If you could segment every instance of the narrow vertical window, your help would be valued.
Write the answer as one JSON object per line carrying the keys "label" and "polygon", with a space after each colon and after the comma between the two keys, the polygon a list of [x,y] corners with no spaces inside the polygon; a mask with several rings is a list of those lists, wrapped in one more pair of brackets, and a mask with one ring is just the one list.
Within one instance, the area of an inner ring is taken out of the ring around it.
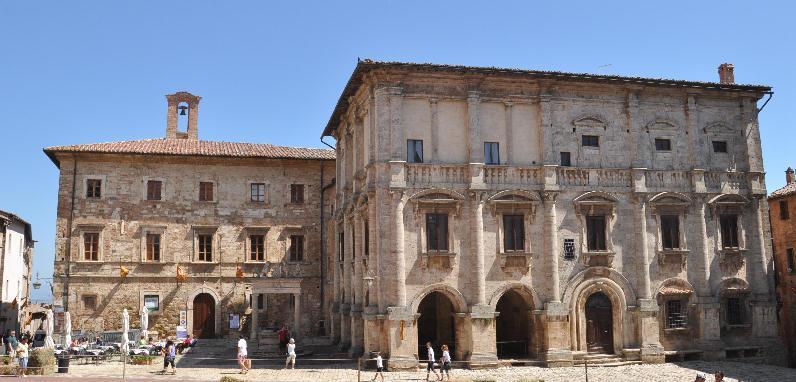
{"label": "narrow vertical window", "polygon": [[252,183],[250,189],[250,201],[255,202],[265,202],[265,183]]}
{"label": "narrow vertical window", "polygon": [[662,244],[663,249],[680,249],[679,216],[675,215],[660,215],[661,228]]}
{"label": "narrow vertical window", "polygon": [[249,237],[250,243],[250,255],[249,259],[252,261],[265,261],[265,256],[264,235],[252,235]]}
{"label": "narrow vertical window", "polygon": [[426,231],[427,247],[428,251],[449,251],[448,238],[448,214],[430,213],[426,215]]}
{"label": "narrow vertical window", "polygon": [[264,294],[257,294],[257,309],[258,309],[262,310],[264,307]]}
{"label": "narrow vertical window", "polygon": [[738,228],[737,224],[738,216],[734,214],[724,214],[720,216],[720,224],[722,240],[722,248],[739,248],[738,232]]}
{"label": "narrow vertical window", "polygon": [[566,167],[572,166],[571,165],[571,157],[570,152],[560,152],[560,165]]}
{"label": "narrow vertical window", "polygon": [[344,232],[340,232],[338,235],[338,261],[343,261],[344,259],[345,238],[345,236]]}
{"label": "narrow vertical window", "polygon": [[504,238],[504,251],[508,252],[523,251],[525,250],[524,239],[524,215],[503,215]]}
{"label": "narrow vertical window", "polygon": [[199,199],[201,201],[213,201],[213,187],[215,185],[211,182],[200,182]]}
{"label": "narrow vertical window", "polygon": [[213,235],[206,234],[198,235],[198,249],[199,261],[206,262],[212,262],[213,256]]}
{"label": "narrow vertical window", "polygon": [[304,204],[304,184],[291,184],[290,189],[291,194],[290,195],[290,199],[291,203],[298,204]]}
{"label": "narrow vertical window", "polygon": [[364,255],[365,257],[369,257],[369,252],[370,254],[369,247],[369,241],[370,243],[369,236],[369,225],[368,220],[364,220],[364,243],[363,241],[364,248]]}
{"label": "narrow vertical window", "polygon": [[670,329],[677,328],[686,328],[686,320],[687,316],[683,308],[682,301],[678,300],[670,300],[666,302],[666,327]]}
{"label": "narrow vertical window", "polygon": [[780,201],[779,204],[779,215],[781,220],[785,220],[789,219],[789,216],[788,201]]}
{"label": "narrow vertical window", "polygon": [[587,247],[589,251],[603,251],[607,250],[606,243],[606,231],[605,216],[600,215],[596,216],[586,216],[587,230]]}
{"label": "narrow vertical window", "polygon": [[162,181],[154,180],[147,180],[147,192],[146,196],[147,200],[157,201],[162,199]]}
{"label": "narrow vertical window", "polygon": [[83,234],[84,244],[84,260],[91,261],[99,261],[99,233],[93,232],[89,232]]}
{"label": "narrow vertical window", "polygon": [[160,242],[161,236],[160,234],[148,233],[146,236],[146,261],[160,261]]}
{"label": "narrow vertical window", "polygon": [[102,179],[87,179],[86,184],[86,198],[101,198]]}
{"label": "narrow vertical window", "polygon": [[499,142],[484,142],[484,156],[485,160],[484,163],[491,165],[496,165],[500,164],[499,149]]}
{"label": "narrow vertical window", "polygon": [[304,260],[304,235],[290,235],[290,246],[289,255],[290,261],[295,262],[300,262]]}
{"label": "narrow vertical window", "polygon": [[407,163],[423,163],[423,141],[419,140],[409,139],[407,142]]}
{"label": "narrow vertical window", "polygon": [[794,254],[794,249],[792,248],[787,248],[786,253],[787,251],[787,271],[789,272],[793,272],[794,270],[794,264],[796,261]]}
{"label": "narrow vertical window", "polygon": [[739,325],[743,324],[743,314],[741,300],[739,297],[730,297],[726,299],[725,307],[727,323],[731,325]]}

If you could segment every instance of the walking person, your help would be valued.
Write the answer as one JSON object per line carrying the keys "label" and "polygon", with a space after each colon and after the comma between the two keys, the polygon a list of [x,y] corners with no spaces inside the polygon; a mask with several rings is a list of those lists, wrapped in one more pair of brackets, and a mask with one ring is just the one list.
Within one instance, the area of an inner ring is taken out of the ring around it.
{"label": "walking person", "polygon": [[446,374],[449,382],[450,380],[450,375],[451,359],[448,346],[444,343],[441,348],[442,350],[442,355],[440,361],[441,365],[441,369],[440,373],[443,380]]}
{"label": "walking person", "polygon": [[289,336],[289,332],[286,326],[286,325],[283,324],[279,330],[277,332],[279,340],[279,347],[280,351],[284,351],[285,350],[288,343]]}
{"label": "walking person", "polygon": [[16,332],[12,330],[9,335],[6,342],[7,349],[7,353],[10,357],[15,358],[15,354],[17,346],[19,342],[16,337]]}
{"label": "walking person", "polygon": [[243,335],[241,333],[237,346],[237,355],[238,363],[241,368],[240,374],[246,374],[251,368],[251,360],[248,359],[247,347],[247,343]]}
{"label": "walking person", "polygon": [[383,359],[379,351],[375,352],[376,358],[375,356],[376,368],[376,373],[372,379],[373,380],[370,381],[375,382],[377,376],[380,377],[382,382],[384,382],[383,369]]}
{"label": "walking person", "polygon": [[427,358],[427,370],[426,381],[429,381],[429,376],[432,371],[436,377],[436,381],[441,381],[442,377],[438,374],[434,367],[435,361],[435,354],[430,341],[426,343],[428,357]]}
{"label": "walking person", "polygon": [[162,373],[166,374],[169,364],[172,368],[172,374],[176,376],[176,368],[175,364],[176,354],[176,347],[173,341],[169,339],[166,344],[161,350],[164,357],[163,369]]}
{"label": "walking person", "polygon": [[295,350],[296,346],[294,338],[290,338],[288,343],[287,346],[287,356],[286,361],[285,368],[286,370],[289,364],[291,369],[295,369],[296,354]]}
{"label": "walking person", "polygon": [[17,345],[15,349],[19,364],[20,372],[22,377],[27,377],[26,372],[27,374],[28,358],[28,351],[29,349],[27,344],[28,340],[23,338]]}

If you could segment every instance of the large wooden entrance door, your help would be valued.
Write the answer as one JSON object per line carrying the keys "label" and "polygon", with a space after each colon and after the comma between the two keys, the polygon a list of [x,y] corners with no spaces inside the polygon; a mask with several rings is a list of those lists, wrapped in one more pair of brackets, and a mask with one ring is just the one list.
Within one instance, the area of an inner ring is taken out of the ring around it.
{"label": "large wooden entrance door", "polygon": [[586,327],[586,339],[589,352],[609,353],[613,354],[613,326],[612,305],[610,299],[603,292],[598,292],[591,295],[587,300],[585,305]]}
{"label": "large wooden entrance door", "polygon": [[193,334],[195,338],[206,339],[215,337],[215,302],[212,296],[207,293],[201,293],[194,298],[193,307]]}

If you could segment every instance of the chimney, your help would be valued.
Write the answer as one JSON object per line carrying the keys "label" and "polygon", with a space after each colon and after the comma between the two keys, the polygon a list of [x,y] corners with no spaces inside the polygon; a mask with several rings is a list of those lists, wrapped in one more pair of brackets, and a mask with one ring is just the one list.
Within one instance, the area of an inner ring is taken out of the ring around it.
{"label": "chimney", "polygon": [[796,179],[796,178],[794,175],[794,170],[790,167],[789,166],[785,172],[786,176],[786,184],[790,184],[794,182]]}
{"label": "chimney", "polygon": [[719,78],[721,84],[735,84],[734,77],[734,68],[733,64],[723,63],[718,68]]}

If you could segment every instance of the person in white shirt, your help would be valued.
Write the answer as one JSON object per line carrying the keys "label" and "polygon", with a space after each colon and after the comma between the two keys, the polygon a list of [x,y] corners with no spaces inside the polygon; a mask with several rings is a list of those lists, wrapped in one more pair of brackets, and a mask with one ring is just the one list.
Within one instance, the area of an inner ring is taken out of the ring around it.
{"label": "person in white shirt", "polygon": [[293,370],[295,368],[296,354],[295,350],[296,346],[294,338],[290,338],[289,342],[287,345],[287,357],[285,367],[286,370],[289,364]]}
{"label": "person in white shirt", "polygon": [[243,335],[240,335],[239,340],[237,346],[237,356],[238,362],[241,368],[240,374],[246,374],[251,368],[251,360],[248,359],[247,347],[247,343]]}
{"label": "person in white shirt", "polygon": [[444,376],[447,375],[448,382],[450,379],[450,373],[451,359],[448,346],[445,344],[443,344],[441,350],[442,348],[442,356],[440,360],[441,366],[441,371],[440,373],[444,380]]}
{"label": "person in white shirt", "polygon": [[427,372],[426,381],[429,381],[429,376],[432,371],[436,377],[437,382],[443,380],[437,372],[434,367],[435,359],[435,354],[430,341],[426,343],[428,357],[427,358]]}
{"label": "person in white shirt", "polygon": [[383,369],[383,359],[380,353],[381,352],[375,352],[376,358],[375,356],[376,366],[376,373],[371,381],[375,382],[377,376],[379,376],[380,377],[382,382],[384,382]]}

